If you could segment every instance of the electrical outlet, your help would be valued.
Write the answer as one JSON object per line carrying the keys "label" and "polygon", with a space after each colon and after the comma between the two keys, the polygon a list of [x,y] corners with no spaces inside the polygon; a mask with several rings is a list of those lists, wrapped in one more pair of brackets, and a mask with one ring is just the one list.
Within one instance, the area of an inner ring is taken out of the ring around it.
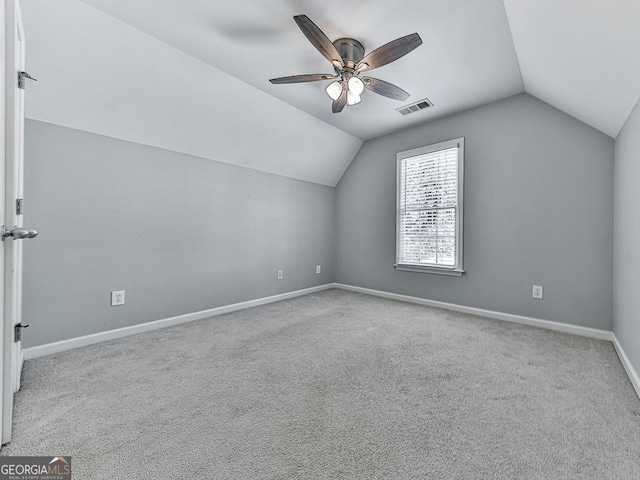
{"label": "electrical outlet", "polygon": [[123,290],[119,291],[112,291],[111,294],[111,306],[115,306],[124,305],[125,303],[125,292],[126,291]]}
{"label": "electrical outlet", "polygon": [[279,280],[283,280],[284,276],[284,270],[279,269],[278,271],[277,269],[277,279]]}
{"label": "electrical outlet", "polygon": [[538,299],[542,299],[543,297],[543,286],[533,285],[533,292],[532,294],[533,298]]}
{"label": "electrical outlet", "polygon": [[320,274],[321,272],[321,265],[317,265],[316,268],[316,274]]}

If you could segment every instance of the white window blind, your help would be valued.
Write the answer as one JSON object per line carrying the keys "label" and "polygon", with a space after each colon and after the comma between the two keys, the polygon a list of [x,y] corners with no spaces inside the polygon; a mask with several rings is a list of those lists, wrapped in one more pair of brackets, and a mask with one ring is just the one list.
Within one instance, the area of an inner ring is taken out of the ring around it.
{"label": "white window blind", "polygon": [[461,271],[461,218],[462,138],[402,153],[398,156],[398,213],[397,266],[431,267]]}

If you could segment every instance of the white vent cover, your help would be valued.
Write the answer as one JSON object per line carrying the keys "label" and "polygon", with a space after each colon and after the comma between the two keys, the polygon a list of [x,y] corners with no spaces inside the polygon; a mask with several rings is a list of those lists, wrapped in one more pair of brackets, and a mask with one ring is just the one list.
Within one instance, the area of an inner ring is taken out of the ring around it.
{"label": "white vent cover", "polygon": [[405,106],[396,109],[402,116],[406,115],[423,110],[428,108],[433,107],[433,103],[426,98]]}

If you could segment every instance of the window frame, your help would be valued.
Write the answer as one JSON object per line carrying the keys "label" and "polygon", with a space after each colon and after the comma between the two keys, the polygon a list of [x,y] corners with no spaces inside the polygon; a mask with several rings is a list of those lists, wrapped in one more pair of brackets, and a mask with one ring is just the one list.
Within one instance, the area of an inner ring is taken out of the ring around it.
{"label": "window frame", "polygon": [[[396,259],[394,266],[396,270],[425,273],[458,276],[462,276],[464,272],[463,263],[463,242],[464,204],[464,136],[454,139],[396,153]],[[400,262],[401,204],[401,165],[403,160],[414,157],[452,148],[458,147],[457,193],[456,208],[456,241],[455,264],[451,266],[421,263]]]}

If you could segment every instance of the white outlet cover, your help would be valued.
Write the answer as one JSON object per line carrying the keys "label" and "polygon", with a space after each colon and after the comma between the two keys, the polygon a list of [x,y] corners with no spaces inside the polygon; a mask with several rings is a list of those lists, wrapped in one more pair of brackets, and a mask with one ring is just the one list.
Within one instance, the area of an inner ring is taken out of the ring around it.
{"label": "white outlet cover", "polygon": [[126,291],[123,290],[119,291],[112,291],[111,294],[111,306],[115,306],[124,305],[125,303],[125,292]]}
{"label": "white outlet cover", "polygon": [[321,272],[321,265],[317,265],[316,268],[316,274],[320,274]]}
{"label": "white outlet cover", "polygon": [[284,276],[283,273],[285,272],[282,270],[277,270],[277,278],[278,280],[282,280]]}
{"label": "white outlet cover", "polygon": [[538,299],[542,299],[543,297],[543,286],[534,285],[532,294],[533,298]]}

